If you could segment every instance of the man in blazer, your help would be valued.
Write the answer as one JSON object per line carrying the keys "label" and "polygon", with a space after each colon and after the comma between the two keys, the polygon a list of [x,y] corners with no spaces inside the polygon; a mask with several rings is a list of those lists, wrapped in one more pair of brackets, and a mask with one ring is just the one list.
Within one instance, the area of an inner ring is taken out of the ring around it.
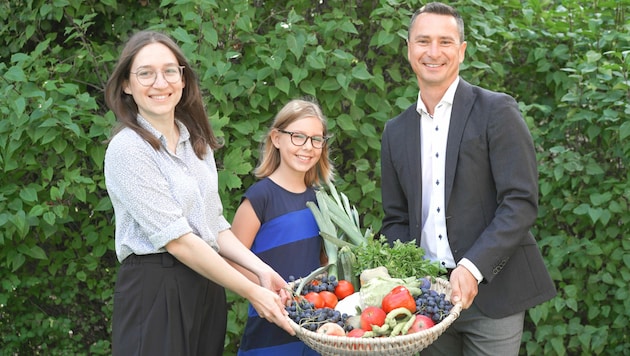
{"label": "man in blazer", "polygon": [[390,242],[415,240],[426,252],[427,258],[440,262],[449,270],[453,302],[461,302],[465,310],[458,319],[423,355],[458,355],[462,354],[519,355],[525,310],[552,298],[556,291],[530,229],[537,218],[538,183],[536,158],[531,136],[513,97],[474,86],[459,78],[459,66],[465,54],[464,25],[461,17],[451,6],[431,2],[416,12],[410,22],[408,40],[408,58],[420,88],[418,102],[386,124],[382,138],[381,156],[382,200],[385,214],[381,231]]}

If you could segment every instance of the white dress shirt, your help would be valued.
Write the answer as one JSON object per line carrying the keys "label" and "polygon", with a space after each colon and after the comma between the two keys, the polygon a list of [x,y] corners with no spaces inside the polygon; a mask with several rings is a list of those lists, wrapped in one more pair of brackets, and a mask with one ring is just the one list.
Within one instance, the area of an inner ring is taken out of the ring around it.
{"label": "white dress shirt", "polygon": [[445,200],[445,169],[447,141],[454,95],[459,81],[459,76],[451,85],[435,108],[433,116],[429,114],[419,94],[417,104],[417,110],[421,117],[421,151],[422,173],[422,224],[421,247],[425,250],[426,258],[432,261],[439,261],[444,268],[455,268],[459,263],[467,268],[479,282],[484,278],[473,263],[465,258],[456,263],[450,248],[447,234]]}

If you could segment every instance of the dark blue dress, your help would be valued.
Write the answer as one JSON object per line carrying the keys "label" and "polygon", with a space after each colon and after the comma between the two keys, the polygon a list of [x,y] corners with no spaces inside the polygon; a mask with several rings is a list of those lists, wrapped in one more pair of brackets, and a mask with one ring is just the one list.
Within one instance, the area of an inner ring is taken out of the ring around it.
{"label": "dark blue dress", "polygon": [[[286,281],[291,274],[297,278],[304,277],[320,266],[321,239],[318,226],[306,202],[316,200],[314,189],[308,188],[305,192],[297,194],[287,191],[267,177],[248,188],[245,196],[251,203],[261,225],[251,248],[254,253],[282,276]],[[319,355],[295,337],[289,335],[286,331],[259,317],[255,309],[249,304],[248,318],[238,354],[242,356],[274,355],[279,356]]]}

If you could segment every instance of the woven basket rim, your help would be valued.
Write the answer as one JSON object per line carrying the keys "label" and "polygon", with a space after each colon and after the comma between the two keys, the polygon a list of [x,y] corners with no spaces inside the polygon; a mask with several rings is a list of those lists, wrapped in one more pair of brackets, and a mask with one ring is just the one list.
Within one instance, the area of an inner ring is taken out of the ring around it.
{"label": "woven basket rim", "polygon": [[[350,355],[355,354],[364,354],[367,352],[374,355],[373,351],[394,351],[398,348],[404,348],[413,352],[417,352],[423,349],[440,336],[460,315],[462,308],[462,303],[456,303],[452,308],[447,317],[432,327],[415,333],[390,337],[366,338],[362,338],[321,334],[308,330],[302,327],[289,318],[289,323],[295,332],[298,338],[317,351],[324,352],[329,352],[336,355],[346,354]],[[450,283],[443,278],[437,277],[431,285],[431,289],[445,294],[450,298]]]}

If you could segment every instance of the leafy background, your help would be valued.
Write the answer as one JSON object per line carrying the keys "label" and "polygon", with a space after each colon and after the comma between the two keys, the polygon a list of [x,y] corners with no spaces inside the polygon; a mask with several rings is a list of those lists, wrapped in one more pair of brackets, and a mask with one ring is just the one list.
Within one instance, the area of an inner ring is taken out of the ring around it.
{"label": "leafy background", "polygon": [[[115,258],[113,211],[105,190],[103,175],[104,142],[116,118],[104,106],[103,89],[123,42],[136,30],[150,28],[167,32],[179,42],[199,74],[212,124],[227,145],[216,154],[220,167],[220,191],[227,216],[230,220],[245,188],[251,185],[260,142],[275,113],[290,99],[310,94],[318,99],[329,120],[338,186],[360,210],[364,226],[381,227],[379,152],[383,124],[416,100],[417,85],[406,61],[405,37],[410,14],[423,3],[415,0],[285,0],[190,0],[137,1],[51,0],[0,0],[0,281],[0,355],[96,355],[112,353],[110,342],[113,286],[118,264]],[[527,312],[521,355],[565,355],[628,354],[630,307],[629,171],[630,131],[630,0],[535,0],[474,0],[450,2],[465,16],[468,50],[461,76],[475,84],[512,94],[518,101],[536,142],[540,174],[540,210],[535,233],[559,292],[558,297]],[[234,354],[246,315],[246,303],[231,293],[226,354]]]}

